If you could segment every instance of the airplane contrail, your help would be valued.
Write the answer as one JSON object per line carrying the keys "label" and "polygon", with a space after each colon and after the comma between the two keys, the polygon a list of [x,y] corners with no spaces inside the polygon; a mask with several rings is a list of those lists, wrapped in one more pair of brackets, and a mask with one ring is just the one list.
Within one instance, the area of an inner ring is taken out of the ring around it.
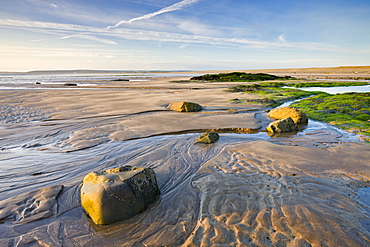
{"label": "airplane contrail", "polygon": [[199,1],[200,0],[184,0],[169,6],[161,9],[155,12],[151,13],[125,21],[124,20],[119,22],[113,26],[109,26],[107,27],[108,29],[115,28],[123,24],[127,23],[131,23],[135,21],[143,20],[152,18],[153,17],[164,13],[169,12],[175,11],[181,9]]}

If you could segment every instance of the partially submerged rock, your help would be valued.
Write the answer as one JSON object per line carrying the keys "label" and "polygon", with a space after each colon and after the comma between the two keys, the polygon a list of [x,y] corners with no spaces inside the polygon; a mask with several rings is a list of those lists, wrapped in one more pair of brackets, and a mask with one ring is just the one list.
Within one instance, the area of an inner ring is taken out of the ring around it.
{"label": "partially submerged rock", "polygon": [[270,123],[266,130],[273,133],[283,133],[295,131],[299,130],[297,124],[292,120],[293,119],[289,117],[284,119],[275,121]]}
{"label": "partially submerged rock", "polygon": [[65,83],[64,86],[77,86],[77,84],[75,83]]}
{"label": "partially submerged rock", "polygon": [[138,168],[129,166],[125,166],[104,171],[93,172],[85,176],[81,190],[81,204],[84,209],[96,224],[110,224],[122,220],[128,219],[144,211],[150,203],[155,202],[160,193],[157,183],[154,171],[150,168]]}
{"label": "partially submerged rock", "polygon": [[270,111],[268,114],[269,117],[277,119],[284,119],[289,117],[297,124],[307,124],[308,120],[308,118],[305,113],[304,113],[293,107],[279,107],[281,108],[276,108]]}
{"label": "partially submerged rock", "polygon": [[209,144],[216,142],[219,138],[219,137],[218,133],[214,132],[210,131],[212,132],[207,132],[198,137],[196,140],[198,142]]}
{"label": "partially submerged rock", "polygon": [[169,109],[180,112],[195,112],[200,111],[202,110],[202,106],[196,103],[188,102],[172,102],[166,107]]}

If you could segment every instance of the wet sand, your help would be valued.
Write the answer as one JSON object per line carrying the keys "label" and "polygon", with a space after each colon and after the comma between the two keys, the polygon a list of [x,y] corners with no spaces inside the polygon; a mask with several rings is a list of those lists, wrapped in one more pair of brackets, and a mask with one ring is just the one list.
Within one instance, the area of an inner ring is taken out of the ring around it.
{"label": "wet sand", "polygon": [[[0,246],[365,246],[370,244],[370,207],[359,197],[359,189],[370,186],[370,147],[352,135],[326,125],[315,124],[290,135],[269,137],[263,130],[270,120],[266,116],[265,107],[257,104],[245,105],[232,104],[231,99],[247,97],[241,93],[228,93],[223,90],[238,83],[168,83],[172,80],[190,79],[185,78],[158,78],[145,82],[110,82],[99,88],[16,90],[0,91],[0,99],[2,114],[0,148]],[[160,200],[143,213],[129,220],[106,226],[97,226],[87,217],[80,206],[79,191],[83,177],[90,172],[124,165],[151,167],[156,172],[161,194]],[[179,113],[166,110],[166,105],[176,101],[191,101],[204,105],[204,111],[196,113]],[[221,139],[213,145],[196,144],[195,139],[205,130],[217,130]]]}

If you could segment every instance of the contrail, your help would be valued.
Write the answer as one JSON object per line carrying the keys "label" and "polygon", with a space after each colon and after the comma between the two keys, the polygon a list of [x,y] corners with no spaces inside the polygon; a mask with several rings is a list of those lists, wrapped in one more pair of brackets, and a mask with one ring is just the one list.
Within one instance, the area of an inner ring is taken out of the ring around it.
{"label": "contrail", "polygon": [[169,12],[175,11],[181,9],[199,1],[200,0],[183,0],[183,1],[176,3],[167,7],[161,9],[155,12],[151,13],[138,17],[131,19],[127,21],[121,21],[116,24],[113,26],[108,26],[107,28],[109,29],[114,28],[126,23],[131,23],[135,21],[149,19],[153,17],[164,13]]}

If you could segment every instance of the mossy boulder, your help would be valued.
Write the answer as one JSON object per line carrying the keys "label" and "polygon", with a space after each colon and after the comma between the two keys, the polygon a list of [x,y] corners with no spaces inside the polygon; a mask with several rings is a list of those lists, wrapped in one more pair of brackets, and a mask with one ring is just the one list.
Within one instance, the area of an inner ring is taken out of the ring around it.
{"label": "mossy boulder", "polygon": [[268,131],[275,134],[276,133],[284,133],[289,132],[298,131],[298,125],[292,120],[293,119],[289,117],[284,119],[283,119],[272,122],[269,125],[266,129]]}
{"label": "mossy boulder", "polygon": [[209,144],[216,142],[219,138],[219,137],[218,133],[214,132],[210,131],[212,132],[207,132],[203,134],[196,139],[197,142]]}
{"label": "mossy boulder", "polygon": [[93,172],[85,176],[80,193],[82,206],[88,215],[90,216],[94,223],[103,225],[112,223],[130,218],[144,211],[150,203],[156,201],[160,193],[157,183],[155,174],[153,170],[149,168],[138,168],[129,166],[125,166],[104,171]]}
{"label": "mossy boulder", "polygon": [[172,102],[166,107],[169,109],[180,112],[197,112],[202,110],[202,106],[196,103],[188,102]]}
{"label": "mossy boulder", "polygon": [[297,124],[307,124],[308,122],[308,118],[305,113],[304,113],[293,107],[279,107],[281,108],[276,108],[270,111],[268,114],[269,117],[277,119],[284,119],[289,117]]}

